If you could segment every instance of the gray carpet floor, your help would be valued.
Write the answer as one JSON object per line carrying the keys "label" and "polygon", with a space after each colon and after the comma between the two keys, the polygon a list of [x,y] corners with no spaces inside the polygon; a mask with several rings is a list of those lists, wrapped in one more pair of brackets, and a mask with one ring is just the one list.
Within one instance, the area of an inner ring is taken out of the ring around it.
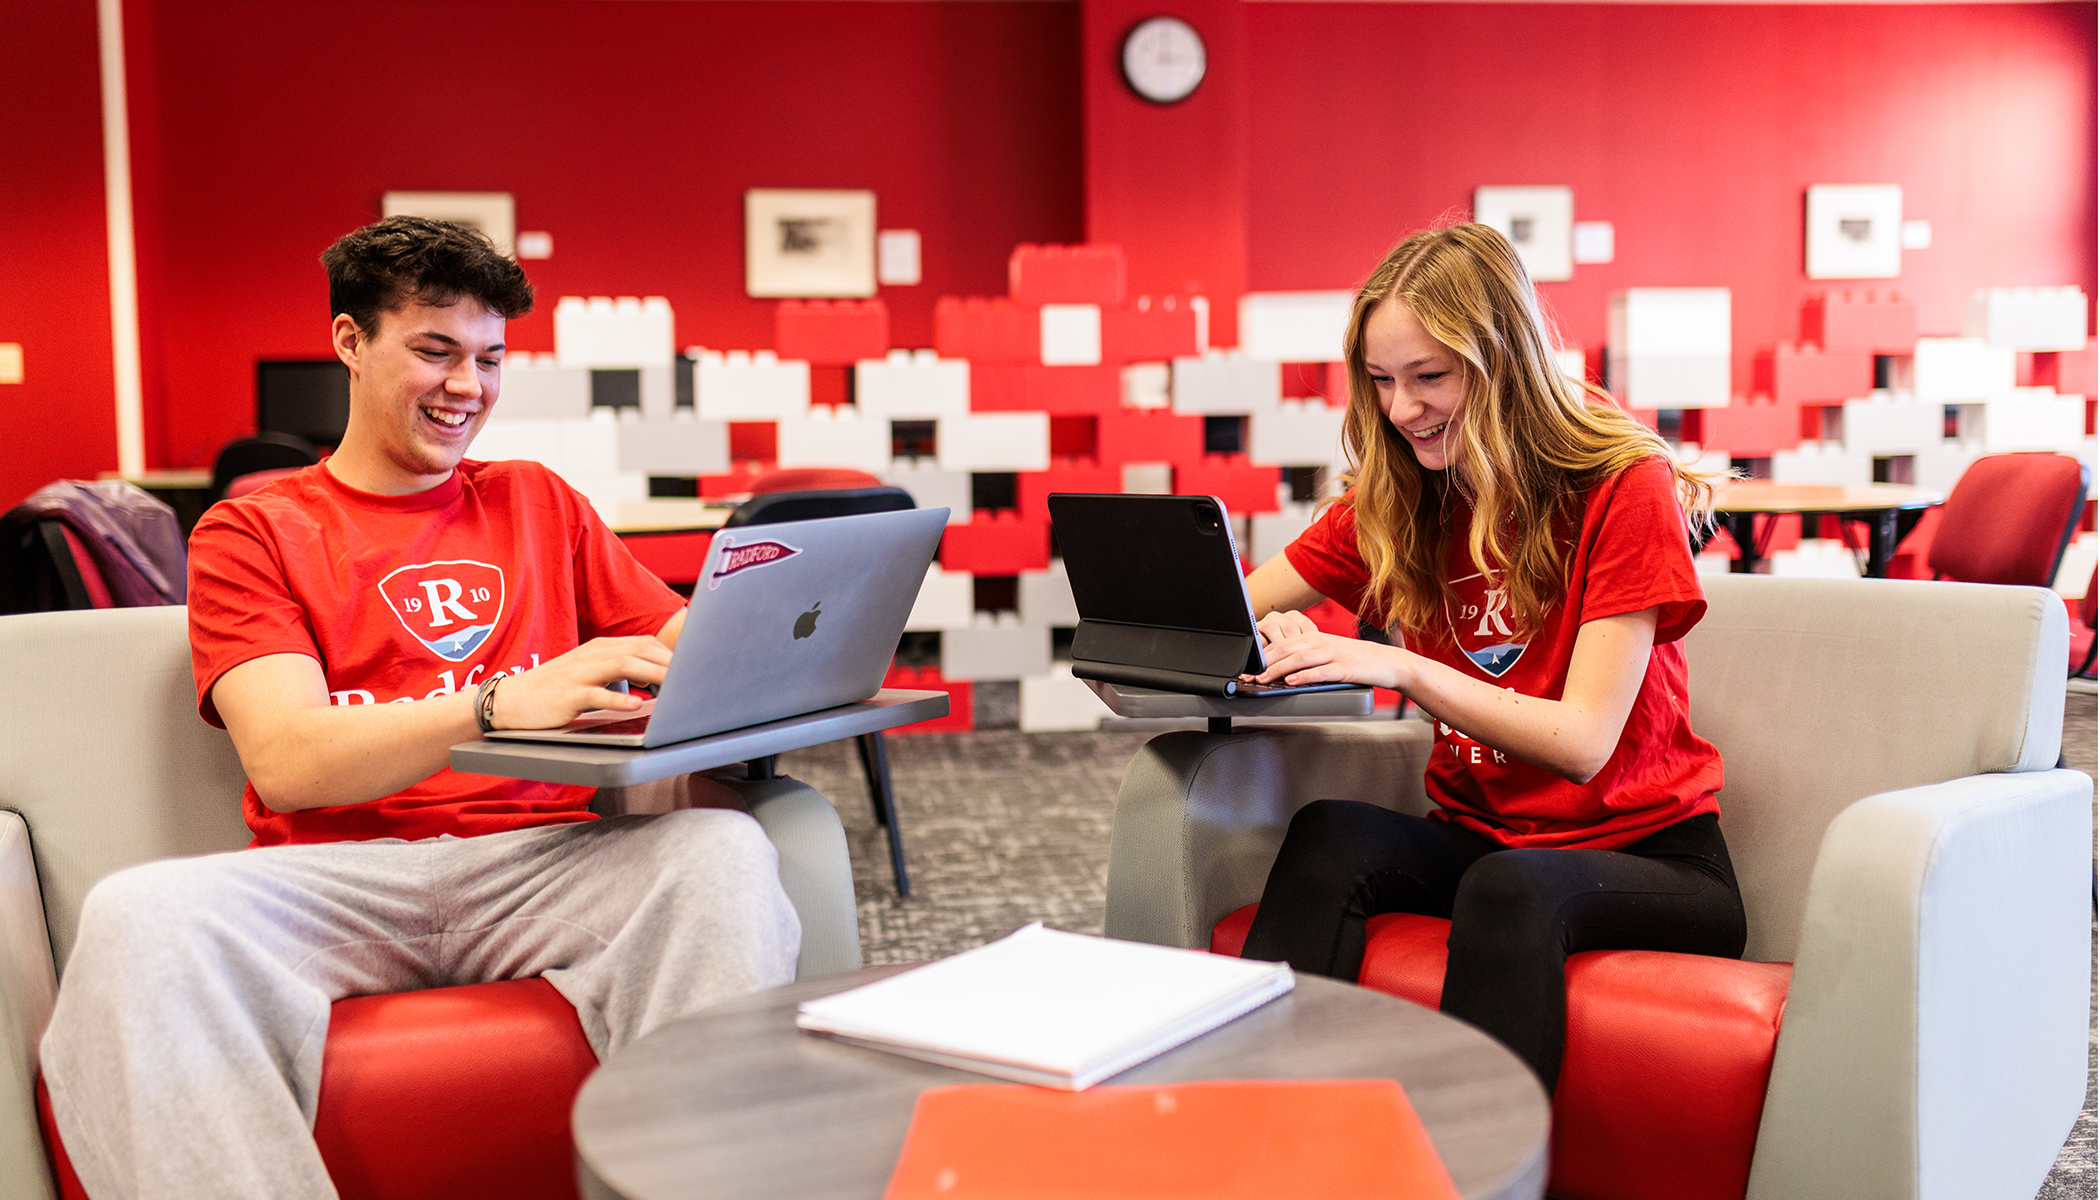
{"label": "gray carpet floor", "polygon": [[[891,737],[888,742],[913,895],[900,899],[892,881],[885,835],[873,818],[863,775],[849,742],[785,755],[780,769],[815,786],[839,806],[853,856],[864,957],[870,964],[914,961],[947,955],[1007,934],[1034,919],[1067,930],[1100,933],[1104,924],[1108,834],[1123,769],[1151,733],[1114,732],[1023,734],[1014,729],[1012,686],[979,684],[975,733]],[[2095,1100],[2090,1066],[2087,1102],[2037,1200],[2092,1200],[2096,1187]],[[2075,692],[2067,697],[2064,743],[2068,766],[2096,775],[2095,697]]]}

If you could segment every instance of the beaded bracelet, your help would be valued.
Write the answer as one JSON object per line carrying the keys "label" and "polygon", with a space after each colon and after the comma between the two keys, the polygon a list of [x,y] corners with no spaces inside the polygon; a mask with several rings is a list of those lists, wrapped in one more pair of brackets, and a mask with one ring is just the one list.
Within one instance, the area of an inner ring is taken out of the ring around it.
{"label": "beaded bracelet", "polygon": [[494,731],[494,696],[496,685],[504,676],[498,675],[490,678],[481,685],[476,697],[476,720],[481,733],[486,734]]}

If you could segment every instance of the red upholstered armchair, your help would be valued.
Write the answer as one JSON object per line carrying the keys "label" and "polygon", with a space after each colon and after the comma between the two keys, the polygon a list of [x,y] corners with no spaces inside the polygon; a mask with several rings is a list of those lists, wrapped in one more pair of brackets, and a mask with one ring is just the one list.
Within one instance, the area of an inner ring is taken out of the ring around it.
{"label": "red upholstered armchair", "polygon": [[[0,1200],[37,1200],[82,1194],[38,1109],[37,1050],[88,887],[114,870],[153,858],[239,849],[250,840],[238,809],[243,776],[229,738],[196,717],[184,607],[171,606],[0,616],[0,915]],[[344,1200],[573,1198],[576,1193],[567,1113],[595,1059],[571,1008],[547,982],[536,978],[342,1000],[332,1010],[315,1137]],[[805,785],[784,778],[735,785],[780,852],[782,880],[805,930],[798,974],[811,977],[860,965],[852,885],[843,831],[829,802]]]}
{"label": "red upholstered armchair", "polygon": [[2050,587],[2082,518],[2089,484],[2088,468],[2077,458],[2055,453],[2032,452],[1987,456],[1972,463],[1957,481],[1941,510],[1926,562],[1936,578],[1968,582]]}
{"label": "red upholstered armchair", "polygon": [[[2042,589],[1888,580],[1819,580],[1730,575],[1705,579],[1711,611],[1687,639],[1694,728],[1721,748],[1727,777],[1720,810],[1750,920],[1745,961],[1632,950],[1583,953],[1570,958],[1568,1045],[1555,1097],[1549,1194],[1567,1200],[1832,1200],[1854,1197],[2032,1197],[2083,1104],[2087,1054],[2091,780],[2058,769],[2067,617],[2060,598]],[[1429,729],[1417,721],[1258,727],[1223,735],[1176,731],[1154,739],[1130,763],[1114,820],[1108,881],[1108,934],[1172,945],[1236,948],[1292,812],[1317,798],[1357,799],[1421,813]],[[1374,918],[1360,983],[1433,1006],[1441,994],[1447,922],[1414,915]]]}

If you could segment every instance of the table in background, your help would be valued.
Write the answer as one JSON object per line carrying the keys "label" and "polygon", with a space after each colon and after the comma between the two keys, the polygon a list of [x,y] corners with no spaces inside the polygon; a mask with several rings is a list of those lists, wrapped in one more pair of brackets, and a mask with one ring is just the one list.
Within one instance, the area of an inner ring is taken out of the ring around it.
{"label": "table in background", "polygon": [[882,689],[871,699],[650,749],[485,738],[452,746],[448,765],[455,771],[599,787],[622,787],[739,763],[749,764],[752,778],[771,778],[773,760],[782,753],[936,718],[948,714],[950,698],[947,692]]}
{"label": "table in background", "polygon": [[[671,1200],[676,1197],[868,1200],[881,1195],[899,1155],[919,1092],[930,1087],[997,1080],[803,1033],[793,1023],[799,1002],[874,981],[905,968],[874,967],[761,992],[670,1023],[613,1054],[582,1088],[573,1117],[580,1187],[591,1200]],[[1548,1101],[1529,1070],[1508,1050],[1468,1025],[1395,997],[1301,974],[1294,992],[1112,1079],[1109,1084],[1151,1084],[1208,1079],[1391,1078],[1401,1083],[1462,1196],[1470,1200],[1536,1200],[1542,1193],[1547,1167]]]}
{"label": "table in background", "polygon": [[[1866,577],[1884,578],[1897,546],[1926,510],[1944,502],[1944,494],[1933,489],[1895,484],[1822,485],[1788,484],[1754,480],[1724,486],[1716,490],[1715,506],[1718,523],[1728,530],[1740,553],[1730,569],[1739,572],[1752,572],[1765,551],[1754,530],[1759,515],[1833,516],[1866,524],[1869,532]],[[1767,542],[1773,525],[1767,523]]]}

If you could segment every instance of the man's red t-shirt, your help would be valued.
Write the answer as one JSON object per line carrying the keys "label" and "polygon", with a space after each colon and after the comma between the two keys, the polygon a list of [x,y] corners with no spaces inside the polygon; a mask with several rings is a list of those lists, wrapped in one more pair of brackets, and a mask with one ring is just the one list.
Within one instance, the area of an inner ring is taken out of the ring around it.
{"label": "man's red t-shirt", "polygon": [[[228,670],[253,658],[282,653],[305,654],[321,663],[333,705],[402,702],[475,689],[490,676],[530,669],[594,637],[654,634],[683,605],[678,596],[632,558],[581,496],[536,462],[466,462],[436,489],[408,496],[377,496],[344,486],[323,465],[303,470],[239,499],[216,504],[198,524],[189,543],[189,621],[200,714],[221,726],[211,689]],[[261,804],[251,784],[242,805],[256,845],[477,834],[589,819],[590,788],[444,771],[401,792],[361,804],[277,814]]]}
{"label": "man's red t-shirt", "polygon": [[[1646,673],[1616,749],[1596,778],[1579,785],[1505,755],[1440,722],[1427,776],[1427,794],[1439,807],[1434,815],[1507,846],[1615,849],[1701,813],[1716,812],[1723,767],[1717,749],[1690,730],[1682,637],[1706,612],[1672,472],[1661,459],[1648,459],[1588,489],[1568,556],[1570,583],[1565,597],[1527,641],[1516,641],[1497,570],[1483,577],[1468,555],[1465,531],[1473,513],[1463,501],[1452,506],[1445,568],[1459,598],[1436,629],[1406,632],[1405,647],[1484,681],[1528,695],[1557,701],[1562,695],[1577,634],[1583,622],[1657,607],[1658,621]],[[1312,587],[1378,625],[1385,615],[1364,597],[1369,577],[1358,551],[1353,508],[1347,502],[1333,504],[1286,551],[1287,560]]]}

